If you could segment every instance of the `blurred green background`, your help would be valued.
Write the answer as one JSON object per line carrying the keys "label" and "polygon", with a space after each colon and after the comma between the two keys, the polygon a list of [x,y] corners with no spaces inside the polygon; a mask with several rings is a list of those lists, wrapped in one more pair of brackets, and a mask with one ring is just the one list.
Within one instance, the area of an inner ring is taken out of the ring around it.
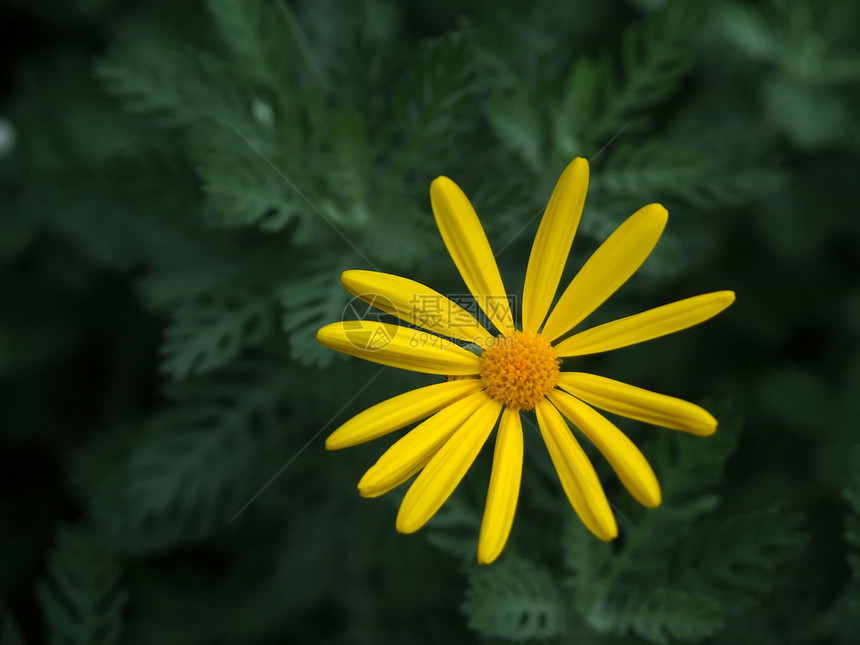
{"label": "blurred green background", "polygon": [[[855,428],[860,415],[860,227],[856,210],[860,169],[860,4],[849,0],[826,2],[452,2],[219,0],[180,2],[6,0],[0,7],[0,437],[0,643],[260,643],[546,642],[555,643],[855,643],[860,629],[860,469]],[[355,483],[391,440],[326,454],[323,437],[362,408],[431,379],[334,355],[314,342],[316,328],[339,319],[348,299],[338,280],[341,270],[375,265],[453,294],[465,291],[434,227],[428,196],[429,181],[443,173],[464,187],[482,218],[509,289],[518,293],[537,221],[516,235],[541,209],[561,171],[575,155],[591,160],[591,189],[566,275],[568,279],[614,227],[641,205],[658,200],[670,210],[668,231],[642,270],[587,323],[611,319],[702,292],[734,288],[739,300],[721,317],[681,334],[582,361],[583,369],[705,404],[722,421],[717,435],[703,440],[633,423],[621,424],[651,460],[664,488],[664,504],[653,512],[636,506],[600,458],[594,461],[618,514],[621,537],[609,546],[590,537],[569,507],[539,437],[527,427],[524,481],[511,541],[499,563],[478,569],[474,556],[493,442],[437,517],[416,536],[394,532],[399,490],[375,501],[358,498]]]}

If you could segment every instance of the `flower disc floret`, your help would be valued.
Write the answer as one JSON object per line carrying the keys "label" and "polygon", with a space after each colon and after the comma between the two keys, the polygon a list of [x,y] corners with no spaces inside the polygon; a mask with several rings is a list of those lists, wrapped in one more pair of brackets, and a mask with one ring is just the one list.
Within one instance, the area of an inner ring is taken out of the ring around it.
{"label": "flower disc floret", "polygon": [[486,391],[491,397],[516,410],[531,411],[555,386],[558,379],[560,362],[551,345],[535,332],[514,331],[511,335],[498,336],[482,354],[481,365],[481,380]]}

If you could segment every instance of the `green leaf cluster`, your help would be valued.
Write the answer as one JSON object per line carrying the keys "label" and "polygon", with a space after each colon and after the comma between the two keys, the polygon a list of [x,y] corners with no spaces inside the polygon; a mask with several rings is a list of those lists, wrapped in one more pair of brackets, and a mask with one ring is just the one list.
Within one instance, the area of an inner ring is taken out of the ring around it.
{"label": "green leaf cluster", "polygon": [[[75,643],[343,643],[515,641],[613,643],[853,643],[860,627],[857,433],[860,396],[857,176],[860,171],[858,5],[850,0],[699,3],[669,0],[423,3],[268,0],[11,2],[0,11],[0,39],[10,54],[0,73],[0,461],[4,495],[0,519],[0,641]],[[747,429],[741,436],[719,408],[720,430],[707,440],[621,422],[654,466],[665,495],[661,508],[647,511],[633,504],[599,454],[591,454],[620,521],[621,538],[606,545],[585,532],[562,494],[544,446],[528,421],[522,493],[509,546],[498,564],[478,569],[473,562],[493,452],[489,444],[460,487],[418,538],[394,531],[397,491],[378,501],[359,499],[355,483],[396,436],[329,454],[322,440],[350,415],[434,377],[381,368],[325,350],[314,338],[321,325],[366,314],[338,282],[342,270],[361,268],[401,274],[448,294],[465,293],[435,228],[427,187],[439,174],[453,178],[475,203],[510,293],[518,294],[540,214],[561,170],[578,154],[591,162],[590,192],[563,282],[627,215],[653,201],[671,211],[668,229],[642,270],[586,324],[624,316],[697,293],[731,287],[739,296],[732,310],[702,328],[610,354],[577,359],[576,367],[694,401],[708,394],[729,401]]]}
{"label": "green leaf cluster", "polygon": [[494,569],[471,572],[464,610],[472,627],[485,634],[517,642],[554,637],[562,641],[589,633],[592,642],[609,643],[628,636],[659,645],[671,642],[699,642],[718,634],[727,622],[742,621],[774,592],[776,574],[802,552],[808,538],[800,514],[787,511],[782,505],[727,516],[720,508],[720,497],[712,491],[736,445],[737,428],[728,427],[703,447],[693,439],[665,433],[653,445],[654,466],[661,475],[664,498],[663,506],[651,511],[616,509],[622,522],[618,546],[597,541],[571,512],[566,519],[560,545],[562,566],[552,570],[516,555],[508,556]]}
{"label": "green leaf cluster", "polygon": [[56,543],[48,556],[47,575],[35,588],[49,627],[47,642],[54,644],[87,645],[93,643],[117,644],[122,642],[123,614],[128,603],[128,591],[123,582],[123,567],[121,562],[111,551],[101,535],[90,527],[82,525],[74,528],[62,526],[58,529]]}

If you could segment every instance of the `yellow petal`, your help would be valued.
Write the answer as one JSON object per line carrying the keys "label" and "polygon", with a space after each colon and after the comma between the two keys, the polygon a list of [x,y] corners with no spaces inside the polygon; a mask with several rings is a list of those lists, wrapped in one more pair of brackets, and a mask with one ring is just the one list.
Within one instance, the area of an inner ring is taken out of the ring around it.
{"label": "yellow petal", "polygon": [[556,385],[589,404],[612,413],[667,428],[685,431],[698,436],[708,436],[716,431],[717,421],[713,416],[701,407],[686,401],[596,375],[578,372],[562,372]]}
{"label": "yellow petal", "polygon": [[536,407],[538,425],[564,490],[572,506],[588,529],[602,540],[610,540],[617,536],[617,524],[602,487],[592,464],[570,430],[560,413],[548,400],[544,399]]}
{"label": "yellow petal", "polygon": [[497,420],[502,408],[501,404],[494,400],[487,398],[485,403],[461,426],[431,459],[409,488],[401,504],[396,523],[397,530],[402,533],[412,533],[421,528],[436,512],[444,503],[457,486],[480,451]]}
{"label": "yellow petal", "polygon": [[515,514],[520,487],[523,461],[523,438],[521,420],[518,412],[505,407],[499,426],[496,442],[485,510],[481,526],[477,557],[479,564],[488,564],[494,561],[501,553],[509,537]]}
{"label": "yellow petal", "polygon": [[407,433],[390,447],[364,475],[358,485],[360,494],[365,497],[377,497],[391,490],[417,473],[462,424],[489,399],[483,391],[479,391],[449,405]]}
{"label": "yellow petal", "polygon": [[583,209],[589,181],[589,164],[584,158],[576,158],[567,167],[557,182],[540,223],[532,248],[527,268],[523,292],[523,327],[525,331],[538,331],[546,316],[555,295]]}
{"label": "yellow petal", "polygon": [[325,326],[317,332],[317,340],[326,347],[373,362],[418,372],[447,375],[478,375],[480,368],[480,358],[451,341],[429,333],[391,324],[365,320],[334,323]]}
{"label": "yellow petal", "polygon": [[348,291],[373,306],[410,323],[439,334],[475,343],[483,347],[490,334],[470,313],[440,293],[415,281],[395,275],[379,272],[363,270],[350,270],[342,274],[341,281]]}
{"label": "yellow petal", "polygon": [[658,506],[661,500],[660,486],[652,468],[642,453],[629,438],[620,431],[617,427],[595,410],[569,394],[555,389],[547,395],[550,401],[576,426],[581,430],[605,457],[617,474],[624,485],[637,501],[650,508]]}
{"label": "yellow petal", "polygon": [[735,294],[731,291],[720,291],[692,297],[601,325],[574,335],[555,346],[555,351],[559,357],[568,357],[599,353],[639,343],[679,331],[696,325],[718,314],[734,302]]}
{"label": "yellow petal", "polygon": [[596,251],[577,274],[563,293],[548,319],[542,333],[547,340],[551,342],[566,333],[589,315],[616,291],[641,265],[653,249],[666,225],[668,214],[665,208],[658,204],[651,204],[642,208],[623,222]]}
{"label": "yellow petal", "polygon": [[325,445],[327,450],[335,450],[354,446],[380,437],[427,417],[454,402],[481,389],[481,381],[477,379],[461,379],[431,385],[407,392],[376,404],[354,416],[339,427],[327,439]]}
{"label": "yellow petal", "polygon": [[438,177],[430,184],[431,204],[439,230],[453,260],[470,291],[488,317],[499,330],[508,334],[514,330],[512,315],[507,296],[497,265],[488,241],[475,211],[465,194],[453,181],[446,177]]}

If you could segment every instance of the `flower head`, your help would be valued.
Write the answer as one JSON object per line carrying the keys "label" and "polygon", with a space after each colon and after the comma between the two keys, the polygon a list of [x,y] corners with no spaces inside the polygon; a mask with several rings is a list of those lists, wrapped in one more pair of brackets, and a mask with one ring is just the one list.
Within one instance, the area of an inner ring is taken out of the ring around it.
{"label": "flower head", "polygon": [[449,498],[498,423],[493,464],[479,540],[478,562],[490,563],[502,552],[510,532],[518,498],[523,460],[522,415],[533,412],[567,498],[585,525],[599,538],[609,541],[618,534],[616,521],[594,468],[567,423],[566,418],[603,454],[633,497],[648,508],[660,505],[660,484],[646,459],[629,438],[595,408],[641,421],[702,436],[716,432],[717,422],[707,411],[691,403],[592,374],[561,369],[562,359],[604,352],[653,339],[693,326],[721,312],[735,300],[733,291],[721,291],[692,297],[573,334],[567,334],[606,300],[639,268],[656,244],[667,222],[667,209],[650,203],[632,215],[600,246],[566,288],[550,311],[582,212],[590,173],[585,160],[578,157],[568,166],[556,184],[533,243],[523,288],[521,330],[517,326],[493,253],[471,203],[455,183],[443,176],[431,183],[431,204],[441,236],[472,296],[498,333],[492,334],[462,306],[418,282],[385,273],[358,270],[344,272],[341,283],[353,294],[414,327],[367,321],[347,321],[328,325],[319,330],[317,340],[332,349],[385,365],[448,377],[444,381],[406,392],[363,411],[338,428],[325,442],[328,449],[341,449],[374,439],[416,422],[420,423],[394,443],[364,475],[358,485],[361,496],[379,497],[417,474],[402,502],[395,526],[407,534],[420,529]]}

